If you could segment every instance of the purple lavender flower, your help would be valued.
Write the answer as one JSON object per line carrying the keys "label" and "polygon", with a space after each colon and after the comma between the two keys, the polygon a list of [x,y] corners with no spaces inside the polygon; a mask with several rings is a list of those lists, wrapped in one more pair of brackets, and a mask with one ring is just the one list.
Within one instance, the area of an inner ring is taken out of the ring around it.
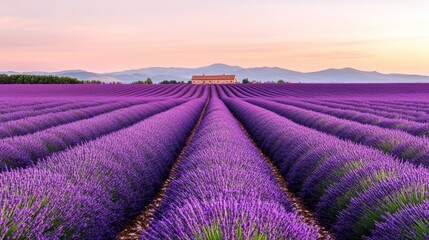
{"label": "purple lavender flower", "polygon": [[319,235],[317,227],[305,224],[302,218],[298,216],[274,177],[271,169],[245,135],[235,119],[222,102],[213,96],[196,134],[177,167],[176,172],[167,189],[160,205],[156,210],[148,230],[143,233],[142,239],[249,239],[253,238],[274,239],[316,239]]}
{"label": "purple lavender flower", "polygon": [[[195,123],[203,106],[204,99],[191,100],[191,101],[162,113],[149,118],[128,128],[118,131],[82,145],[55,154],[31,168],[11,171],[0,174],[0,185],[2,189],[0,197],[0,204],[3,208],[0,223],[0,236],[10,235],[14,238],[24,237],[29,238],[67,238],[90,239],[112,239],[123,226],[126,220],[140,212],[159,190],[174,160],[183,146],[188,135]],[[176,121],[171,121],[173,115]]]}
{"label": "purple lavender flower", "polygon": [[424,203],[410,207],[405,208],[402,210],[394,214],[388,214],[383,217],[384,222],[378,223],[376,225],[376,229],[372,231],[372,237],[366,238],[367,239],[396,240],[405,239],[409,240],[416,239],[429,239],[429,202],[425,201]]}

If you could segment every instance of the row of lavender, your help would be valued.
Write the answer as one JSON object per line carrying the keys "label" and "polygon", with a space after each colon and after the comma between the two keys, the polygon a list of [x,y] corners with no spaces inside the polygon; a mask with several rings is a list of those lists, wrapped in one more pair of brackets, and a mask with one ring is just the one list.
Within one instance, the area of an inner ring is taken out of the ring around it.
{"label": "row of lavender", "polygon": [[[176,99],[160,101],[149,103],[150,99],[146,99],[143,101],[139,101],[141,104],[123,108],[87,119],[76,121],[71,123],[49,128],[29,135],[7,138],[0,140],[0,172],[9,169],[31,166],[36,163],[42,158],[54,153],[76,145],[83,142],[95,139],[99,137],[132,125],[146,118],[171,108],[185,102],[187,100]],[[116,104],[99,107],[103,109],[107,107],[114,109],[123,106],[127,106],[131,104],[127,101]]]}
{"label": "row of lavender", "polygon": [[[202,86],[198,86],[189,84],[173,85],[137,85],[133,84],[113,85],[108,84],[98,85],[69,85],[61,84],[59,85],[0,85],[0,101],[6,103],[5,107],[17,107],[26,105],[17,103],[16,104],[16,99],[20,99],[20,101],[33,102],[43,102],[46,97],[59,99],[70,98],[84,98],[127,97],[184,97],[191,98],[198,97],[202,90]],[[2,109],[0,107],[0,114]]]}
{"label": "row of lavender", "polygon": [[139,100],[137,101],[124,101],[101,104],[97,104],[94,106],[83,106],[80,108],[75,109],[71,106],[64,111],[56,112],[51,112],[35,116],[25,116],[19,119],[12,121],[4,122],[0,124],[0,139],[10,137],[29,134],[36,132],[59,125],[65,124],[83,119],[89,118],[118,109],[131,106],[135,104],[148,102],[145,100]]}
{"label": "row of lavender", "polygon": [[65,101],[45,102],[42,104],[34,104],[27,106],[19,108],[5,109],[0,110],[1,114],[0,115],[0,122],[3,123],[9,121],[16,120],[21,118],[25,118],[49,113],[59,112],[69,110],[82,108],[87,107],[96,106],[96,105],[108,103],[107,101],[87,101],[83,100],[81,101]]}
{"label": "row of lavender", "polygon": [[206,113],[194,137],[177,166],[160,205],[157,208],[147,230],[142,234],[142,239],[317,239],[319,235],[317,227],[305,224],[304,220],[296,213],[276,179],[267,163],[245,134],[236,120],[216,94],[212,91],[212,98],[207,108]]}
{"label": "row of lavender", "polygon": [[[337,85],[327,84],[323,85],[317,84],[290,84],[280,85],[273,84],[269,85],[255,85],[251,86],[235,85],[223,86],[225,93],[228,97],[251,98],[257,97],[287,99],[301,101],[316,101],[324,105],[339,105],[339,107],[351,110],[358,110],[362,112],[377,114],[388,118],[397,119],[406,119],[412,121],[426,123],[429,119],[427,102],[429,101],[427,93],[421,90],[429,85],[420,86],[416,84],[382,84],[378,85],[358,84],[347,84]],[[344,98],[349,99],[345,101],[338,98]],[[316,100],[323,97],[323,101]],[[386,104],[386,99],[389,100]],[[393,100],[392,96],[395,96]]]}
{"label": "row of lavender", "polygon": [[[411,111],[409,112],[404,112],[404,114],[409,115],[420,114],[425,114],[429,113],[428,104],[424,102],[419,101],[416,98],[416,102],[407,101],[409,102],[392,100],[388,98],[385,99],[375,100],[371,100],[364,102],[360,102],[356,100],[350,101],[352,103],[363,103],[365,107],[366,106],[370,106],[368,107],[374,106],[383,110],[384,111],[388,112],[395,109],[401,111]],[[420,116],[416,115],[416,118]]]}
{"label": "row of lavender", "polygon": [[[3,105],[0,110],[4,121],[0,126],[4,129],[23,130],[23,132],[12,131],[14,136],[0,140],[1,170],[10,169],[0,174],[1,196],[0,239],[45,239],[68,238],[102,239],[113,238],[125,222],[131,217],[141,211],[145,204],[149,202],[158,191],[201,110],[207,89],[187,86],[182,88],[153,88],[146,91],[152,98],[124,98],[134,90],[117,91],[114,98],[67,97],[61,98],[41,98],[34,96],[18,100],[2,99]],[[20,168],[30,166],[34,167],[25,169]],[[171,97],[159,97],[164,94]]]}
{"label": "row of lavender", "polygon": [[[375,95],[377,99],[394,94],[398,100],[404,101],[409,100],[410,94],[421,102],[428,102],[429,84],[249,84],[234,84],[227,87],[232,91],[230,97],[259,97],[268,98],[281,97],[306,98],[330,98],[335,100],[337,97],[360,98],[373,98]],[[177,85],[130,85],[126,84],[116,85],[111,85],[107,84],[105,85],[2,85],[0,88],[0,100],[9,106],[16,106],[15,100],[18,98],[29,101],[40,101],[36,98],[52,97],[53,98],[76,97],[80,98],[85,97],[97,98],[110,97],[197,97],[202,86],[198,86],[189,84]]]}
{"label": "row of lavender", "polygon": [[[76,145],[85,141],[92,140],[96,138],[129,126],[148,117],[187,101],[188,96],[201,95],[205,89],[198,87],[188,87],[176,88],[156,88],[145,91],[160,95],[169,93],[174,97],[168,98],[162,97],[138,98],[98,98],[92,99],[87,97],[81,98],[77,97],[60,99],[52,98],[34,98],[32,102],[27,99],[22,100],[18,99],[13,102],[6,102],[2,109],[5,113],[0,116],[5,121],[0,124],[0,145],[0,172],[9,169],[31,166],[42,158],[51,154]],[[20,118],[13,121],[6,121],[16,117]],[[118,91],[119,93],[124,94],[124,92]],[[16,107],[15,111],[11,110]]]}
{"label": "row of lavender", "polygon": [[[379,100],[366,100],[368,94],[359,97],[359,100],[353,99],[344,101],[333,98],[335,96],[351,97],[354,95],[341,93],[332,94],[332,85],[322,85],[319,90],[321,94],[325,88],[326,93],[324,95],[329,98],[319,102],[323,105],[328,106],[336,105],[336,107],[360,111],[366,113],[372,113],[389,118],[398,119],[398,118],[418,122],[428,122],[429,118],[428,109],[424,102],[417,102],[410,103],[398,102],[398,101],[386,103]],[[287,92],[292,91],[294,87],[293,85],[289,85],[282,89],[282,85],[272,89],[269,85],[264,85],[264,87],[257,90],[249,87],[239,86],[223,86],[227,96],[232,97],[246,98],[263,97],[285,99],[290,97],[301,102],[307,96],[300,96],[296,99],[296,94]],[[353,89],[353,85],[346,87],[349,85],[342,85],[343,90]],[[391,99],[391,96],[398,96],[394,94],[384,96],[380,99]],[[263,95],[258,94],[262,88],[266,93]],[[310,89],[312,85],[305,85],[304,88]],[[374,86],[368,86],[368,90]],[[375,95],[368,95],[374,98]],[[309,100],[313,102],[317,100]]]}
{"label": "row of lavender", "polygon": [[396,107],[397,109],[406,110],[412,110],[424,112],[428,113],[428,103],[422,102],[416,101],[418,102],[404,101],[395,101],[397,100],[392,101],[388,98],[384,98],[386,99],[373,100],[365,101],[365,102],[354,100],[348,101],[346,101],[354,104],[361,103],[362,103],[367,106],[369,105],[371,106],[384,107],[388,107],[390,108],[388,110],[392,109],[390,107]]}
{"label": "row of lavender", "polygon": [[317,218],[334,233],[337,239],[359,239],[365,236],[374,239],[429,239],[428,219],[429,195],[426,191],[429,186],[429,169],[401,162],[377,150],[333,137],[297,124],[272,112],[238,99],[224,98],[227,105],[237,118],[243,123],[257,143],[263,150],[275,163],[288,183],[289,187],[298,194],[308,208],[314,211]]}
{"label": "row of lavender", "polygon": [[2,101],[1,103],[0,110],[0,114],[5,114],[22,111],[35,110],[43,109],[58,106],[63,104],[67,104],[73,102],[68,100],[60,99],[56,99],[56,101],[49,101],[38,99],[40,100],[30,99],[24,100],[18,99],[20,100],[14,99],[13,101],[9,100],[10,101]]}
{"label": "row of lavender", "polygon": [[162,113],[158,114],[132,126],[71,149],[54,154],[32,168],[13,170],[0,174],[0,185],[2,189],[0,196],[0,203],[2,210],[0,221],[0,239],[52,239],[63,238],[86,239],[112,239],[128,218],[140,212],[159,190],[163,183],[173,162],[183,146],[188,135],[196,122],[204,104],[203,98],[189,101]]}
{"label": "row of lavender", "polygon": [[328,115],[292,106],[286,104],[282,104],[266,100],[252,99],[249,102],[265,108],[283,116],[297,123],[338,137],[342,139],[346,139],[384,151],[393,155],[403,160],[411,162],[415,164],[421,164],[425,166],[429,166],[429,139],[417,137],[402,131],[382,128],[377,126],[367,125],[352,121],[338,118]]}
{"label": "row of lavender", "polygon": [[[35,132],[51,127],[95,116],[99,114],[103,113],[124,107],[155,100],[155,98],[159,98],[168,90],[168,94],[172,94],[170,98],[187,98],[186,94],[192,92],[194,95],[196,88],[193,93],[190,89],[163,89],[162,88],[155,92],[155,97],[152,97],[147,100],[142,99],[121,101],[113,102],[104,100],[92,101],[89,103],[84,103],[86,98],[81,99],[77,98],[73,99],[77,104],[62,105],[58,107],[54,107],[48,100],[53,100],[49,98],[42,108],[39,104],[35,104],[36,109],[27,110],[34,105],[27,106],[22,110],[0,115],[0,138],[29,134]],[[122,93],[126,97],[126,93]],[[166,97],[161,98],[166,100]],[[50,108],[46,109],[45,106]]]}
{"label": "row of lavender", "polygon": [[[428,122],[429,118],[427,113],[420,110],[410,110],[410,106],[405,109],[401,108],[401,104],[395,103],[390,103],[390,107],[382,107],[378,106],[372,101],[367,102],[362,100],[358,103],[353,100],[352,101],[344,100],[328,100],[326,101],[319,101],[319,104],[325,106],[345,109],[349,110],[353,110],[366,113],[370,113],[388,118],[397,119],[404,119],[418,123],[421,122],[421,123]],[[386,97],[387,99],[390,97]]]}
{"label": "row of lavender", "polygon": [[[275,97],[291,97],[303,99],[314,98],[325,98],[334,100],[338,100],[338,97],[358,100],[365,99],[377,99],[377,100],[394,95],[397,101],[406,101],[410,100],[410,97],[420,102],[429,102],[429,84],[293,84],[256,84],[252,85],[242,84],[226,85],[224,86],[232,91],[233,95],[232,97],[246,97],[246,92],[248,97],[256,97],[250,93],[256,91],[260,94],[258,97],[272,98]],[[241,93],[237,91],[241,89]]]}
{"label": "row of lavender", "polygon": [[[366,110],[363,109],[360,111],[344,109],[340,106],[335,107],[331,105],[322,100],[308,102],[292,100],[275,100],[278,102],[286,104],[295,106],[301,108],[318,112],[330,115],[341,118],[346,119],[365,124],[373,125],[385,128],[392,129],[400,130],[411,134],[417,136],[424,136],[429,137],[429,123],[424,123],[416,122],[401,118],[389,118],[381,116],[379,112],[375,111],[375,113],[370,113],[371,107]],[[325,105],[330,105],[329,107]]]}
{"label": "row of lavender", "polygon": [[[23,157],[24,166],[32,165],[43,157],[50,156],[31,168],[8,171],[0,174],[0,185],[3,191],[0,196],[0,238],[48,238],[111,239],[129,218],[138,214],[160,189],[172,165],[203,108],[205,96],[200,95],[202,87],[192,86],[181,86],[174,88],[125,88],[111,95],[152,95],[169,96],[167,100],[140,104],[118,109],[95,117],[49,128],[28,135],[4,139],[11,155],[3,160],[10,169],[13,157]],[[240,100],[229,99],[224,95],[248,98],[254,92],[261,98],[289,93],[285,90],[270,86],[268,87],[224,87],[223,97],[228,106],[250,132],[253,138],[274,161],[291,189],[298,194],[307,206],[314,211],[321,222],[337,234],[337,239],[356,239],[365,236],[381,239],[428,238],[428,197],[425,190],[428,186],[429,174],[427,169],[400,162],[377,150],[342,140],[296,124],[272,112]],[[142,235],[143,239],[173,239],[177,238],[204,239],[271,239],[282,238],[315,239],[319,236],[317,227],[305,224],[281,189],[269,166],[254,147],[224,104],[214,94],[208,110],[195,137],[178,167],[161,205],[156,211],[154,220]],[[285,106],[271,101],[249,100],[253,103],[262,102],[267,108]],[[201,96],[199,100],[188,100],[189,96]],[[301,117],[315,113],[307,110]],[[322,114],[310,117],[330,117]],[[83,145],[62,151],[77,144]],[[28,104],[23,102],[24,112]],[[101,87],[97,93],[104,94]]]}
{"label": "row of lavender", "polygon": [[[377,100],[359,101],[355,99],[345,101],[341,101],[341,103],[350,106],[355,106],[358,108],[364,107],[373,109],[381,112],[397,114],[397,115],[393,117],[408,117],[415,118],[415,121],[423,122],[427,120],[428,116],[428,111],[427,106],[424,106],[424,102],[404,103],[399,101],[393,100],[395,99],[383,98],[385,99]],[[338,101],[331,100],[333,103]]]}
{"label": "row of lavender", "polygon": [[132,98],[123,100],[121,97],[132,95],[131,91],[117,91],[118,98],[103,98],[91,100],[87,97],[79,98],[75,98],[64,100],[56,98],[49,98],[41,100],[34,99],[35,103],[28,103],[29,99],[19,100],[14,100],[16,103],[11,106],[3,101],[0,101],[1,104],[5,104],[5,106],[0,108],[0,138],[3,138],[33,133],[48,128],[96,116],[100,114],[121,108],[156,100],[164,100],[168,98],[179,98],[186,99],[198,97],[197,94],[201,95],[203,90],[198,87],[185,86],[176,89],[166,88],[156,88],[149,92],[143,91],[150,96],[147,100],[139,98],[137,99]]}

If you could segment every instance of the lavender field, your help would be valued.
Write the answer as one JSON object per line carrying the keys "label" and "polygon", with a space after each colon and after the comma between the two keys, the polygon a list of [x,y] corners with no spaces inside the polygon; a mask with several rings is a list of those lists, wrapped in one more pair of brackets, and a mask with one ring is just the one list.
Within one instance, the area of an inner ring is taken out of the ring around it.
{"label": "lavender field", "polygon": [[178,85],[4,85],[0,87],[0,239],[196,239],[200,240],[251,239],[429,239],[429,84],[256,84],[200,85],[182,84]]}

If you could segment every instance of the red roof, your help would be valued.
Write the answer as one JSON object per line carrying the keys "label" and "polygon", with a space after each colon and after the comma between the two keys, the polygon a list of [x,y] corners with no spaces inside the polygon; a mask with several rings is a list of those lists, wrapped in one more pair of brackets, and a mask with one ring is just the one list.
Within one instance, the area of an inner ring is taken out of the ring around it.
{"label": "red roof", "polygon": [[193,77],[192,75],[192,80],[235,80],[236,76],[234,75],[194,75]]}

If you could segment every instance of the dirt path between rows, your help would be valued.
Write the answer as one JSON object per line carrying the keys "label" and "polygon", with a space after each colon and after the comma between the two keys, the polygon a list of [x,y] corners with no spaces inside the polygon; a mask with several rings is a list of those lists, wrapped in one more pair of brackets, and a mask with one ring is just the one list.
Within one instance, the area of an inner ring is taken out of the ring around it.
{"label": "dirt path between rows", "polygon": [[261,156],[269,166],[272,172],[280,187],[284,192],[291,203],[296,210],[298,214],[302,216],[305,222],[310,225],[318,227],[320,236],[317,240],[329,240],[334,239],[333,235],[321,225],[315,217],[312,212],[307,209],[306,208],[300,199],[296,194],[289,190],[286,182],[275,165],[273,163],[263,152],[257,145],[242,123],[236,118],[236,119],[240,126],[243,132],[245,133],[249,140],[259,152]]}
{"label": "dirt path between rows", "polygon": [[177,172],[177,168],[182,160],[184,154],[187,150],[194,137],[199,126],[204,116],[211,97],[210,89],[209,88],[208,96],[205,104],[198,120],[196,124],[188,137],[184,147],[175,161],[170,171],[169,176],[163,185],[160,191],[155,197],[150,204],[147,205],[141,215],[138,216],[133,220],[127,224],[123,231],[118,234],[116,240],[139,240],[144,230],[146,230],[153,219],[157,208],[159,207],[165,196],[166,191],[169,187],[171,181],[174,179]]}
{"label": "dirt path between rows", "polygon": [[320,229],[319,232],[320,236],[318,239],[322,240],[323,239],[334,239],[331,233],[327,230],[321,225],[319,223],[315,217],[312,212],[305,208],[304,204],[302,202],[299,197],[288,189],[287,184],[277,168],[273,163],[262,151],[256,144],[253,139],[241,123],[237,120],[239,122],[240,126],[254,146],[257,148],[260,154],[265,161],[269,166],[272,172],[280,187],[285,193],[288,199],[299,214],[303,217],[305,222],[310,225],[316,226]]}
{"label": "dirt path between rows", "polygon": [[[273,175],[277,181],[280,187],[286,195],[286,196],[296,210],[298,214],[302,216],[305,222],[310,225],[318,227],[320,236],[317,240],[333,240],[334,236],[320,224],[311,211],[307,210],[304,205],[300,199],[296,194],[289,190],[286,182],[275,165],[273,163],[264,153],[258,146],[255,142],[242,123],[235,117],[236,120],[242,130],[250,141],[258,151],[261,156],[269,166],[271,170]],[[219,88],[216,88],[216,95],[220,100]],[[235,114],[230,111],[233,115]]]}

